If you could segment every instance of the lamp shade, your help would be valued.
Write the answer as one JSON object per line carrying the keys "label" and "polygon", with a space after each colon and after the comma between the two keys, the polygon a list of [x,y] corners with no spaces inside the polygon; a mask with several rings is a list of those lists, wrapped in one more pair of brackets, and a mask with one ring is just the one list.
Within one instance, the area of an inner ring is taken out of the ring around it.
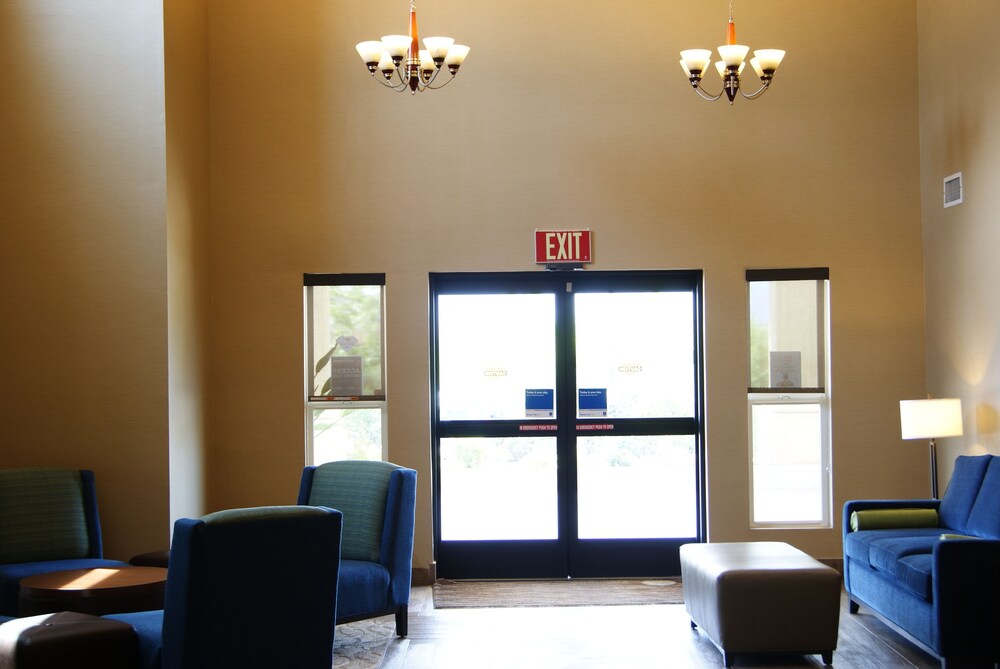
{"label": "lamp shade", "polygon": [[961,400],[954,398],[942,399],[906,400],[900,401],[900,414],[901,434],[903,439],[932,438],[959,436],[963,435]]}

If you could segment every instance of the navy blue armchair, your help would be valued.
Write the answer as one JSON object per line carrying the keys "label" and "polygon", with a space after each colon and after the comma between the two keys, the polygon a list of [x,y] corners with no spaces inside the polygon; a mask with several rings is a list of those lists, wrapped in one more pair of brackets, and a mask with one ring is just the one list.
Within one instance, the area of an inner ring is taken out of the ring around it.
{"label": "navy blue armchair", "polygon": [[163,610],[105,616],[131,624],[137,630],[143,669],[245,669],[249,667],[294,667],[298,669],[328,669],[332,666],[342,520],[340,511],[310,506],[279,506],[220,511],[198,519],[179,519],[175,524]]}
{"label": "navy blue armchair", "polygon": [[32,575],[70,569],[123,566],[125,562],[104,559],[94,474],[91,470],[34,467],[28,468],[0,470],[0,615],[18,616],[19,579]]}
{"label": "navy blue armchair", "polygon": [[344,514],[342,557],[337,608],[337,624],[391,614],[395,615],[396,633],[405,638],[408,630],[408,606],[411,582],[417,471],[382,461],[339,461],[305,468],[301,478],[298,503],[336,508]]}

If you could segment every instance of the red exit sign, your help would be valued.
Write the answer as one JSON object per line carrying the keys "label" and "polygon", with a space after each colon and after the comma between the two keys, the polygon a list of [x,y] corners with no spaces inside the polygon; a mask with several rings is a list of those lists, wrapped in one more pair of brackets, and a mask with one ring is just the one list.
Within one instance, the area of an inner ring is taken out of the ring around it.
{"label": "red exit sign", "polygon": [[570,263],[591,263],[591,230],[577,230],[551,231],[535,230],[535,262],[541,264]]}

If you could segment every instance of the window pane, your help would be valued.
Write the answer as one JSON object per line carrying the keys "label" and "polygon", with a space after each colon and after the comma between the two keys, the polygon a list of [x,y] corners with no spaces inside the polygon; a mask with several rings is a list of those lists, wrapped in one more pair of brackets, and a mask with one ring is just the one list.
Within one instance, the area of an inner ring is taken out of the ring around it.
{"label": "window pane", "polygon": [[825,350],[824,335],[825,281],[804,280],[800,281],[753,281],[749,283],[750,305],[750,388],[823,388],[825,384],[824,362]]}
{"label": "window pane", "polygon": [[310,396],[331,397],[385,397],[383,380],[382,305],[383,287],[378,285],[311,286],[310,338],[312,347],[309,351]]}
{"label": "window pane", "polygon": [[557,539],[557,493],[556,439],[551,437],[532,438],[447,438],[440,441],[441,491],[441,540],[526,540]]}
{"label": "window pane", "polygon": [[[577,386],[580,390],[578,396],[578,413],[581,417],[598,415],[613,418],[685,417],[694,416],[695,375],[693,295],[689,292],[638,293],[575,293]],[[591,393],[597,404],[588,408],[584,393]]]}
{"label": "window pane", "polygon": [[552,418],[551,414],[540,416],[528,407],[530,390],[532,400],[542,395],[546,404],[555,405],[555,297],[551,294],[495,294],[491,295],[440,295],[438,299],[439,399],[441,420],[458,420],[523,419],[527,417]]}
{"label": "window pane", "polygon": [[696,536],[696,498],[695,441],[692,435],[672,436],[582,437],[577,438],[578,495],[578,534],[581,539],[645,538],[686,538]]}
{"label": "window pane", "polygon": [[817,403],[776,403],[751,405],[753,461],[753,518],[755,523],[782,522],[820,522],[824,521],[823,506],[823,477],[821,405]]}
{"label": "window pane", "polygon": [[380,408],[351,408],[349,409],[327,409],[311,411],[313,428],[312,443],[313,451],[312,464],[317,465],[327,462],[342,460],[382,460],[382,412]]}

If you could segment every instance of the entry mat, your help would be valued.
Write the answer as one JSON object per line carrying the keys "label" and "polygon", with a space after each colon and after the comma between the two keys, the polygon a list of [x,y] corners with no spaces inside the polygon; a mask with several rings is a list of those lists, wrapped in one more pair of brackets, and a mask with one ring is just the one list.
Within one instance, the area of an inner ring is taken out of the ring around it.
{"label": "entry mat", "polygon": [[438,579],[433,586],[434,607],[439,608],[486,608],[597,606],[679,604],[684,602],[683,588],[680,577],[666,579],[593,579],[528,580],[456,581]]}

